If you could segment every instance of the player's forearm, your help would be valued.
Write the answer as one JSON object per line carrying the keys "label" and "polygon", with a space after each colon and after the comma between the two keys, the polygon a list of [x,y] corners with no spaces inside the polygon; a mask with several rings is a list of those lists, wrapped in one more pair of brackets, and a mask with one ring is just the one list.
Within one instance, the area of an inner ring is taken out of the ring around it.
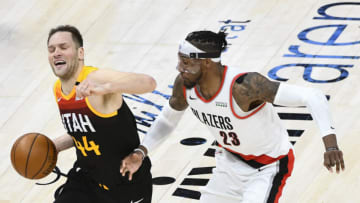
{"label": "player's forearm", "polygon": [[145,74],[137,73],[131,73],[121,72],[110,70],[99,70],[95,72],[95,77],[97,81],[104,85],[106,93],[119,93],[140,94],[150,92],[156,89],[156,81],[150,76]]}
{"label": "player's forearm", "polygon": [[331,134],[335,134],[335,129],[332,123],[329,107],[328,103],[324,94],[320,90],[292,85],[289,85],[282,83],[279,87],[278,91],[275,97],[274,104],[282,105],[287,106],[306,106],[309,110],[312,116],[317,123],[320,130],[322,136],[326,136]]}
{"label": "player's forearm", "polygon": [[183,115],[185,111],[178,111],[174,109],[167,103],[164,107],[158,118],[156,120],[152,125],[141,144],[141,147],[145,148],[146,152],[150,152],[163,142],[173,131],[177,125]]}
{"label": "player's forearm", "polygon": [[65,134],[61,136],[56,138],[53,140],[56,147],[58,153],[67,149],[68,149],[75,145],[74,144],[72,137],[69,134]]}

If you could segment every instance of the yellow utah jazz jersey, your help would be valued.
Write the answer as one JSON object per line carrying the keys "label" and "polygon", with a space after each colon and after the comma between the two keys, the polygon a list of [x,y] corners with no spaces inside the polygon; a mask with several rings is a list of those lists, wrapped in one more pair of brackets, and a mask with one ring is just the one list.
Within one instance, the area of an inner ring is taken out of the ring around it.
{"label": "yellow utah jazz jersey", "polygon": [[[98,69],[94,67],[84,66],[70,94],[64,95],[61,89],[61,81],[57,80],[54,86],[54,94],[59,108],[62,121],[65,128],[74,141],[77,157],[77,165],[88,172],[96,181],[102,184],[109,185],[120,184],[127,180],[119,174],[121,160],[139,146],[140,143],[134,116],[127,105],[125,101],[118,110],[108,114],[103,114],[95,110],[91,105],[87,97],[83,98],[76,97],[76,85],[82,82],[87,76],[90,73]],[[147,158],[140,169],[145,170],[150,170],[150,162]],[[134,179],[136,183],[136,173]]]}

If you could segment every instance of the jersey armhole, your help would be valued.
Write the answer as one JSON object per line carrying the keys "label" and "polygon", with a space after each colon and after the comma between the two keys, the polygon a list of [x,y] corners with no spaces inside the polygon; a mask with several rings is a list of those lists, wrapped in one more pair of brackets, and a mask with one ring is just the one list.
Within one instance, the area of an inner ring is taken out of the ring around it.
{"label": "jersey armhole", "polygon": [[104,118],[108,118],[118,115],[118,110],[115,111],[111,113],[105,114],[98,111],[93,107],[89,101],[88,96],[87,98],[86,96],[85,101],[88,107],[91,111],[93,113],[97,116]]}

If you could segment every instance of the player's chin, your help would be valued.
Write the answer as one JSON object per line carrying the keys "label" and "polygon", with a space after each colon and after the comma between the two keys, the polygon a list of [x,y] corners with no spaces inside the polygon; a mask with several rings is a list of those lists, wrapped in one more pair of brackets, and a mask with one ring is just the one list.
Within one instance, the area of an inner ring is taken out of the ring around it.
{"label": "player's chin", "polygon": [[188,80],[184,80],[184,85],[186,89],[190,89],[194,87],[196,84],[196,82],[193,82]]}
{"label": "player's chin", "polygon": [[64,78],[68,77],[68,71],[67,67],[61,67],[63,68],[58,69],[60,68],[55,68],[54,71],[55,75],[60,78]]}
{"label": "player's chin", "polygon": [[60,78],[65,78],[66,74],[60,71],[55,71],[55,75]]}

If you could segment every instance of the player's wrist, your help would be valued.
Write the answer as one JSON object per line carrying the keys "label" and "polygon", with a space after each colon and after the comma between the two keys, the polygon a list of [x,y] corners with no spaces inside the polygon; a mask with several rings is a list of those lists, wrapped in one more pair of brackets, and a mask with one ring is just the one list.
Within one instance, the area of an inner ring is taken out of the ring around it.
{"label": "player's wrist", "polygon": [[139,148],[134,149],[134,151],[133,152],[139,155],[140,157],[141,155],[142,160],[144,160],[146,156],[146,155],[145,151],[139,147]]}
{"label": "player's wrist", "polygon": [[338,146],[332,146],[330,147],[326,147],[326,152],[331,151],[338,151],[339,150]]}
{"label": "player's wrist", "polygon": [[142,145],[139,145],[138,148],[142,150],[144,153],[146,158],[147,155],[148,157],[148,151],[146,147]]}

